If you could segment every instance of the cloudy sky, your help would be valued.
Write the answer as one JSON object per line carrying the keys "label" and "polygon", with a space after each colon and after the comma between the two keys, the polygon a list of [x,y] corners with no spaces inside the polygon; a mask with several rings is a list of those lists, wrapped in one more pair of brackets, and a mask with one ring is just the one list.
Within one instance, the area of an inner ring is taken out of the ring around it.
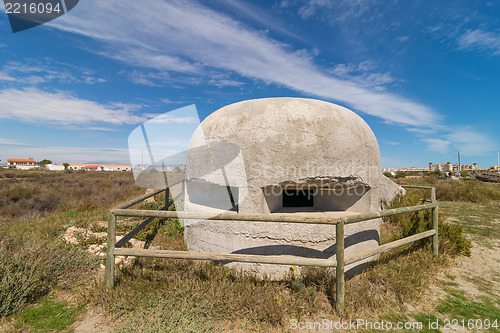
{"label": "cloudy sky", "polygon": [[[456,162],[459,149],[463,163],[477,162],[481,168],[496,164],[500,143],[500,3],[479,1],[296,0],[258,1],[223,0],[206,2],[150,0],[82,0],[73,10],[47,24],[13,34],[2,2],[0,25],[0,163],[5,163],[7,157],[49,159],[55,162],[99,162],[128,163],[128,138],[131,132],[147,120],[170,111],[194,104],[201,119],[223,106],[246,99],[287,96],[322,99],[345,106],[360,115],[372,128],[380,145],[383,167],[425,167],[430,162]],[[173,143],[187,141],[182,135],[165,135]],[[182,123],[187,117],[168,117],[171,124]]]}

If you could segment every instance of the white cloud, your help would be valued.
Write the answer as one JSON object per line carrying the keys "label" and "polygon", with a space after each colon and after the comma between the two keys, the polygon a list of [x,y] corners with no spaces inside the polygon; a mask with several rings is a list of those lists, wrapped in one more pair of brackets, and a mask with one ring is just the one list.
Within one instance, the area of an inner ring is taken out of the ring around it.
{"label": "white cloud", "polygon": [[196,123],[200,122],[196,118],[188,116],[185,117],[173,116],[169,114],[154,114],[146,113],[142,115],[145,117],[153,117],[147,122],[150,123],[160,124],[175,123],[181,124],[184,123]]}
{"label": "white cloud", "polygon": [[160,86],[162,82],[166,81],[169,77],[168,73],[159,72],[153,73],[147,73],[142,71],[134,70],[130,72],[124,71],[120,71],[120,74],[126,75],[131,82],[138,84],[152,87],[156,87]]}
{"label": "white cloud", "polygon": [[[170,71],[196,74],[202,69],[201,65],[189,62],[182,59],[180,57],[155,53],[154,50],[146,50],[138,49],[133,46],[123,48],[115,49],[112,51],[103,51],[101,54],[130,64],[136,66],[147,68],[151,68],[167,72]],[[146,51],[147,57],[143,57],[145,51]]]}
{"label": "white cloud", "polygon": [[470,128],[461,128],[452,130],[446,137],[452,141],[453,141],[455,148],[466,155],[477,156],[485,155],[494,151],[497,145],[494,140],[490,138],[487,134],[478,132]]}
{"label": "white cloud", "polygon": [[388,144],[394,146],[401,144],[398,142],[385,140],[381,140],[386,144]]}
{"label": "white cloud", "polygon": [[[355,80],[338,78],[315,65],[310,55],[296,52],[286,45],[270,38],[266,35],[248,28],[229,17],[194,2],[174,1],[168,3],[160,0],[135,2],[131,1],[106,1],[88,0],[79,4],[78,10],[53,21],[51,25],[60,29],[87,36],[104,43],[106,51],[101,53],[111,58],[118,59],[131,65],[156,69],[160,71],[175,71],[190,75],[202,75],[213,69],[228,71],[247,77],[281,85],[311,95],[345,104],[358,110],[383,119],[389,122],[415,126],[426,126],[438,122],[440,117],[428,107],[405,97],[383,92],[361,85]],[[392,78],[384,76],[371,78],[373,84],[386,84]]]}
{"label": "white cloud", "polygon": [[333,2],[329,0],[308,0],[305,4],[300,7],[298,13],[300,17],[304,19],[308,19],[314,16],[318,10],[330,9],[333,8]]}
{"label": "white cloud", "polygon": [[6,63],[0,72],[0,80],[7,81],[14,81],[19,84],[37,85],[38,84],[50,81],[57,81],[63,83],[84,83],[92,85],[93,84],[106,82],[105,79],[98,77],[91,71],[62,63],[54,63],[47,59],[45,63],[43,63],[37,60],[29,59],[23,59],[23,61],[10,61]]}
{"label": "white cloud", "polygon": [[105,105],[92,101],[78,98],[69,93],[63,92],[53,93],[31,87],[33,88],[16,89],[12,88],[8,89],[0,90],[0,119],[15,119],[27,122],[41,122],[62,125],[84,125],[99,122],[114,124],[134,124],[142,122],[146,120],[146,118],[134,115],[132,111],[137,110],[141,106],[133,104],[114,103],[109,105]]}
{"label": "white cloud", "polygon": [[358,64],[337,64],[331,71],[331,73],[340,78],[348,81],[357,83],[359,86],[376,90],[384,90],[385,86],[396,82],[396,79],[388,73],[380,73],[374,72],[377,67],[373,61],[365,61]]}
{"label": "white cloud", "polygon": [[368,12],[373,9],[373,6],[376,2],[364,0],[338,0],[334,1],[328,0],[305,0],[298,11],[298,15],[304,20],[311,19],[318,19],[318,16],[323,16],[332,22],[337,22],[341,24],[345,23],[346,21],[359,22],[361,17]]}
{"label": "white cloud", "polygon": [[62,146],[55,146],[49,147],[34,145],[22,140],[4,138],[0,138],[0,144],[2,147],[2,162],[6,162],[6,158],[25,158],[30,157],[36,160],[41,160],[47,158],[55,162],[64,163],[62,162],[75,163],[102,162],[125,163],[129,163],[128,156],[128,149],[104,147],[84,147]]}
{"label": "white cloud", "polygon": [[494,151],[496,146],[494,140],[487,134],[478,132],[470,127],[465,128],[444,128],[440,130],[438,138],[435,132],[434,134],[427,133],[420,140],[428,145],[428,150],[438,152],[443,154],[447,153],[452,149],[459,151],[465,155],[474,156],[484,156]]}
{"label": "white cloud", "polygon": [[16,80],[15,78],[11,76],[5,71],[0,71],[0,81],[9,81],[11,82]]}
{"label": "white cloud", "polygon": [[173,101],[167,98],[163,98],[161,101],[166,104],[179,104],[184,102],[178,101]]}
{"label": "white cloud", "polygon": [[420,141],[422,141],[428,145],[428,150],[429,150],[437,152],[444,154],[448,152],[451,144],[453,143],[449,140],[437,138],[424,138]]}
{"label": "white cloud", "polygon": [[234,87],[238,87],[244,85],[244,83],[239,81],[227,79],[211,79],[209,82],[210,84],[219,88],[229,86]]}
{"label": "white cloud", "polygon": [[106,79],[93,77],[94,76],[86,76],[84,77],[83,78],[84,82],[88,84],[102,83],[106,82]]}
{"label": "white cloud", "polygon": [[65,126],[65,129],[79,130],[90,131],[94,131],[113,132],[117,132],[121,131],[120,129],[108,128],[109,127],[93,126],[82,127],[76,126]]}
{"label": "white cloud", "polygon": [[289,27],[279,20],[277,16],[265,10],[263,10],[249,2],[245,2],[240,0],[222,0],[221,2],[226,5],[227,8],[243,19],[247,19],[254,24],[257,23],[261,27],[265,28],[272,33],[276,33],[294,38],[303,42],[307,40],[293,33]]}
{"label": "white cloud", "polygon": [[18,145],[23,144],[26,142],[22,140],[21,140],[6,138],[0,138],[0,144],[5,145]]}
{"label": "white cloud", "polygon": [[83,163],[100,162],[104,163],[108,162],[113,163],[122,163],[126,164],[130,163],[128,157],[128,149],[93,147],[87,147],[83,148],[79,147],[66,147],[62,146],[48,147],[43,147],[20,145],[16,147],[13,146],[2,149],[4,156],[22,158],[32,157],[36,160],[41,160],[47,158],[51,160],[55,163]]}
{"label": "white cloud", "polygon": [[473,30],[469,29],[466,32],[459,36],[457,41],[460,49],[466,49],[471,50],[490,51],[496,55],[500,54],[500,34],[479,29]]}

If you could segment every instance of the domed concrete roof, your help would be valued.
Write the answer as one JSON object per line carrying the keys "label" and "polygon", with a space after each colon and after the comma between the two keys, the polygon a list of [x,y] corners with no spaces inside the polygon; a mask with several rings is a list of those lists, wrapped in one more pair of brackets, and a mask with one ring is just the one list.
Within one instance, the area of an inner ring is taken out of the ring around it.
{"label": "domed concrete roof", "polygon": [[[239,167],[228,167],[225,171],[231,175],[231,185],[256,189],[285,183],[308,184],[320,181],[322,185],[334,185],[347,182],[346,185],[362,184],[368,188],[376,187],[381,180],[387,183],[381,173],[379,146],[375,136],[366,122],[354,112],[335,104],[317,100],[297,98],[268,98],[264,99],[250,100],[228,105],[214,112],[202,122],[193,136],[190,149],[211,142],[233,143],[234,149],[226,155],[234,155],[234,150],[241,152],[244,170]],[[207,161],[200,162],[197,154],[188,154],[187,178],[192,179],[208,173],[198,171],[208,167]],[[218,176],[219,181],[205,177],[206,181],[223,184]],[[215,159],[228,159],[219,153]],[[252,210],[246,212],[257,212]]]}
{"label": "domed concrete roof", "polygon": [[[298,98],[268,98],[240,102],[226,106],[214,112],[201,123],[191,139],[186,168],[187,187],[185,205],[187,211],[216,211],[232,209],[244,214],[290,213],[343,215],[379,211],[382,198],[391,201],[401,188],[381,174],[380,153],[375,136],[365,121],[355,113],[343,107],[323,101]],[[185,220],[185,238],[189,250],[225,253],[293,254],[306,256],[331,257],[335,242],[335,226],[229,221],[207,221]],[[351,237],[353,244],[346,248],[346,255],[378,246],[379,219],[346,226],[346,237]],[[255,265],[239,264],[238,267],[251,267],[276,277],[283,276],[289,268],[278,265]],[[310,200],[295,193],[286,193],[288,188],[304,190]],[[288,205],[298,199],[299,204]]]}

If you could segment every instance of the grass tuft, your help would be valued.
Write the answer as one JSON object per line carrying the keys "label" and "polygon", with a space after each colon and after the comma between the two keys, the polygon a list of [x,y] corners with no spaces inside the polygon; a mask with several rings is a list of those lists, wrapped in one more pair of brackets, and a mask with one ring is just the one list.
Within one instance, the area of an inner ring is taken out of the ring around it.
{"label": "grass tuft", "polygon": [[450,289],[449,291],[449,295],[437,308],[438,312],[445,314],[453,314],[453,318],[460,319],[489,319],[493,321],[496,319],[500,321],[500,310],[491,299],[484,297],[482,298],[482,302],[473,301],[470,297],[467,297],[463,291]]}
{"label": "grass tuft", "polygon": [[69,306],[66,302],[59,302],[52,299],[49,296],[41,300],[41,304],[34,306],[27,307],[20,313],[19,317],[21,324],[26,324],[37,330],[44,331],[62,331],[66,329],[74,323],[80,311],[78,307]]}

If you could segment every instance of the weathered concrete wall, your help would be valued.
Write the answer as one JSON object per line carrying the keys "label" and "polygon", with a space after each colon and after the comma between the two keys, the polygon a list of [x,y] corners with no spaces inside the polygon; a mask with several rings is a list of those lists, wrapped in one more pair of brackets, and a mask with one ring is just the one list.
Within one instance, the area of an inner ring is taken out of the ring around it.
{"label": "weathered concrete wall", "polygon": [[[227,208],[250,214],[255,213],[306,214],[339,216],[380,210],[381,199],[391,200],[400,188],[381,174],[379,149],[375,136],[367,124],[357,115],[349,110],[334,104],[316,100],[292,98],[273,98],[245,101],[224,107],[207,117],[198,128],[191,141],[186,172],[188,183],[185,205],[186,211],[210,211],[216,213]],[[327,258],[335,256],[335,226],[328,226],[232,221],[205,221],[185,220],[185,239],[189,250],[226,253],[265,254],[283,254]],[[375,220],[345,226],[346,256],[379,245],[379,221]],[[282,188],[314,188],[314,206],[302,208],[282,207]],[[276,265],[246,264],[234,264],[245,269],[254,269],[275,279],[279,279],[289,271],[289,267]],[[212,149],[203,149],[207,143],[212,144]],[[229,144],[216,146],[216,142],[224,142]],[[233,201],[228,200],[228,193],[231,193]],[[231,192],[226,188],[229,183]]]}

